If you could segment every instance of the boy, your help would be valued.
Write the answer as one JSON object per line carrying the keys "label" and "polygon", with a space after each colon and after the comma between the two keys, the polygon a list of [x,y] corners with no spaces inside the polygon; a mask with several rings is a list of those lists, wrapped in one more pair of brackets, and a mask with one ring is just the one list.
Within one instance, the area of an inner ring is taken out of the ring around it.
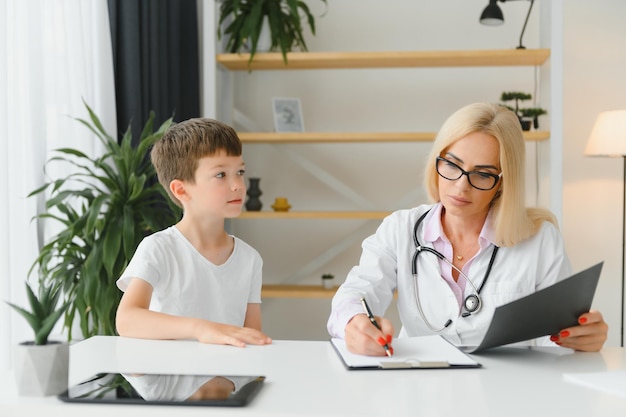
{"label": "boy", "polygon": [[242,157],[242,145],[235,131],[230,127],[211,119],[199,118],[185,121],[171,126],[154,146],[150,156],[159,180],[171,199],[183,209],[183,217],[176,225],[144,238],[117,284],[124,293],[117,310],[116,325],[120,336],[156,339],[185,339],[192,338],[204,343],[226,344],[243,347],[247,344],[268,345],[272,340],[261,332],[261,316],[260,301],[262,259],[256,250],[241,240],[226,233],[224,229],[225,218],[232,218],[240,215],[246,192],[244,179],[245,167]]}

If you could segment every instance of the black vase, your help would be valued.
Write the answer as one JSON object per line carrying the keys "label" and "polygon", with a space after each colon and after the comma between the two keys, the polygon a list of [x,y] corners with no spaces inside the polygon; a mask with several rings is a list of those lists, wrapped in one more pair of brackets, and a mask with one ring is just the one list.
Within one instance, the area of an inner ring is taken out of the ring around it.
{"label": "black vase", "polygon": [[249,178],[249,186],[247,190],[247,194],[248,198],[245,204],[247,211],[260,211],[262,207],[262,203],[259,198],[263,194],[259,187],[260,178]]}

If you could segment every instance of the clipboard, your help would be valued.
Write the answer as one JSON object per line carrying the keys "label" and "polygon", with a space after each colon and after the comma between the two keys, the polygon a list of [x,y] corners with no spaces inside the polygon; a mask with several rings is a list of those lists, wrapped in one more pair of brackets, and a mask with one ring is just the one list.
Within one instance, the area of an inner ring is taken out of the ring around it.
{"label": "clipboard", "polygon": [[482,365],[473,359],[439,335],[432,336],[410,337],[394,339],[394,353],[392,357],[359,355],[349,352],[343,339],[335,338],[331,339],[331,343],[347,370],[368,370],[429,369],[445,369],[478,368]]}
{"label": "clipboard", "polygon": [[496,347],[558,333],[562,329],[577,325],[579,316],[590,309],[602,268],[603,261],[593,266],[541,290],[522,298],[496,308],[488,330],[479,346],[467,346],[462,348],[464,352],[473,353]]}

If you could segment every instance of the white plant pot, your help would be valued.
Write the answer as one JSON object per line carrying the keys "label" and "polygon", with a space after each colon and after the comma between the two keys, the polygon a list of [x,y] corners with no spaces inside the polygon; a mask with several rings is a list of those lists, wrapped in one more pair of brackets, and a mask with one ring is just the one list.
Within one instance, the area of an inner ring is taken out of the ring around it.
{"label": "white plant pot", "polygon": [[[268,17],[264,16],[261,28],[257,42],[256,52],[268,52],[271,47],[271,32]],[[247,47],[249,51],[253,48],[250,41],[248,41]]]}
{"label": "white plant pot", "polygon": [[271,47],[271,34],[268,17],[266,15],[263,19],[261,30],[257,44],[257,52],[268,52]]}
{"label": "white plant pot", "polygon": [[25,342],[14,346],[13,359],[13,368],[17,387],[17,391],[20,396],[48,396],[60,394],[68,389],[69,343],[65,342],[50,342],[46,345],[35,345],[30,342]]}

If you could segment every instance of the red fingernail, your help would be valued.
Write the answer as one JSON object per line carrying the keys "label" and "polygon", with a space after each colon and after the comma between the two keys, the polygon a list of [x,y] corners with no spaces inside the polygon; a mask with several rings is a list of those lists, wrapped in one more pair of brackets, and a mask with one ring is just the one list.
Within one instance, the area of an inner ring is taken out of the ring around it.
{"label": "red fingernail", "polygon": [[555,342],[560,338],[556,335],[551,335],[550,338],[551,341]]}
{"label": "red fingernail", "polygon": [[392,341],[392,337],[391,335],[387,335],[386,338],[387,343],[391,343]]}
{"label": "red fingernail", "polygon": [[383,337],[379,337],[377,340],[378,343],[382,346],[383,346],[387,343],[385,339]]}
{"label": "red fingernail", "polygon": [[582,324],[583,324],[587,322],[587,318],[585,317],[580,317],[579,319],[579,323]]}
{"label": "red fingernail", "polygon": [[564,338],[569,336],[570,334],[570,332],[566,330],[560,332],[560,337],[564,337]]}

